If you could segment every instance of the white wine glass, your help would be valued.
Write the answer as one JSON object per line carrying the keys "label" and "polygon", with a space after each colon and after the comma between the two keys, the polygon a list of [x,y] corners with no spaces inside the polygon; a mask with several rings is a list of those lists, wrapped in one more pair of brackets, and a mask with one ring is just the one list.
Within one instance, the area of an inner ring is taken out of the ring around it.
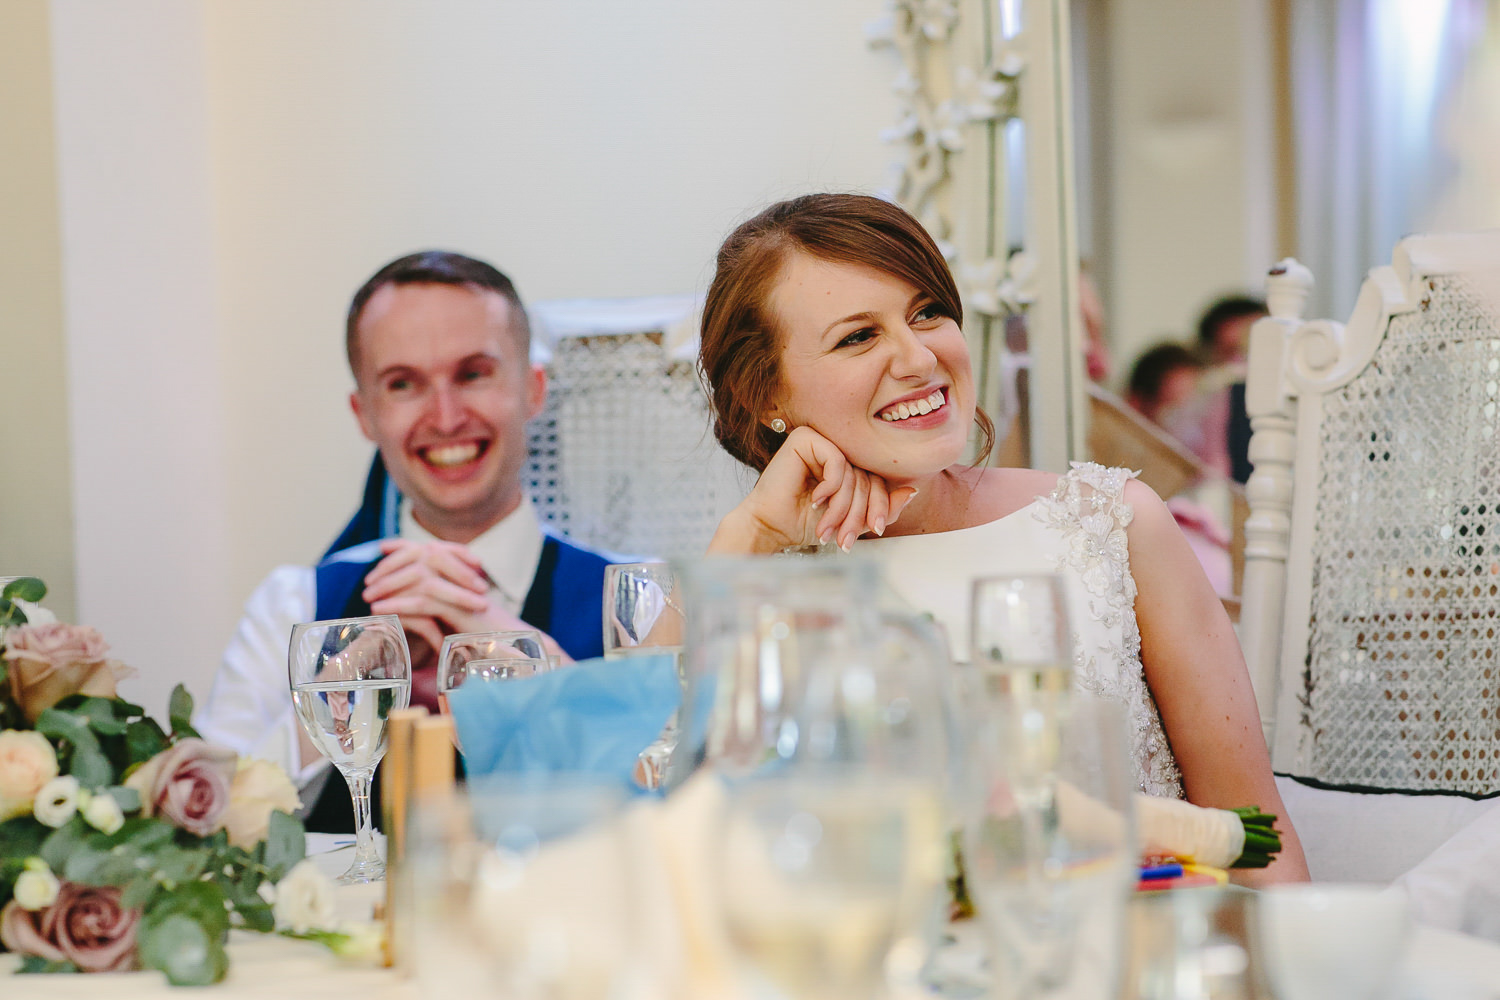
{"label": "white wine glass", "polygon": [[[451,692],[467,683],[493,683],[529,678],[549,671],[555,667],[554,660],[545,653],[540,634],[533,630],[510,630],[484,633],[459,633],[445,637],[439,655],[436,689],[440,710],[445,713],[450,712],[448,700]],[[461,753],[463,749],[455,730],[454,743]]]}
{"label": "white wine glass", "polygon": [[[658,562],[609,565],[605,574],[603,647],[605,660],[622,660],[645,656],[671,655],[680,687],[685,687],[682,669],[682,652],[685,623],[678,578],[669,564]],[[679,712],[674,712],[655,741],[640,752],[641,775],[646,788],[654,790],[661,787],[679,736]]]}
{"label": "white wine glass", "polygon": [[356,826],[356,846],[353,864],[338,880],[342,884],[380,881],[386,868],[375,846],[369,797],[372,777],[387,748],[387,720],[392,710],[408,706],[410,695],[410,653],[398,616],[387,615],[297,624],[292,628],[288,653],[289,678],[296,715],[311,742],[345,777],[353,801]]}

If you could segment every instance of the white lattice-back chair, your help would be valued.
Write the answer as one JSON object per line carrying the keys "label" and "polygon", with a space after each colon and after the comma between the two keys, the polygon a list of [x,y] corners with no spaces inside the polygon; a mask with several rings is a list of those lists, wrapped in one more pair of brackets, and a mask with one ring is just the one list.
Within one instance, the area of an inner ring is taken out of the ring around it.
{"label": "white lattice-back chair", "polygon": [[711,434],[705,396],[696,375],[696,303],[688,297],[542,302],[530,309],[538,332],[534,358],[545,365],[549,379],[546,408],[528,427],[530,458],[525,478],[541,519],[571,538],[618,554],[668,558],[701,554],[723,515],[744,496],[749,483]]}
{"label": "white lattice-back chair", "polygon": [[1284,798],[1303,839],[1315,879],[1391,880],[1412,868],[1489,807],[1500,786],[1500,341],[1500,233],[1411,237],[1397,246],[1393,265],[1370,272],[1348,324],[1301,319],[1312,278],[1291,259],[1271,270],[1269,315],[1252,329],[1247,405],[1253,428],[1241,635]]}

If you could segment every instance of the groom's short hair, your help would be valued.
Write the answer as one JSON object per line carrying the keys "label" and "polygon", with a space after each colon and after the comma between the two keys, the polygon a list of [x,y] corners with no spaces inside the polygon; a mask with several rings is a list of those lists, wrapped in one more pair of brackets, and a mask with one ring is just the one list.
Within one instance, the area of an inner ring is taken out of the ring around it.
{"label": "groom's short hair", "polygon": [[351,370],[358,374],[358,325],[363,312],[371,297],[384,286],[428,283],[456,286],[471,286],[496,292],[508,300],[514,307],[513,331],[520,339],[523,355],[530,352],[530,329],[525,308],[513,283],[506,275],[487,262],[452,251],[430,250],[406,255],[383,266],[362,285],[351,301],[346,320],[346,353]]}

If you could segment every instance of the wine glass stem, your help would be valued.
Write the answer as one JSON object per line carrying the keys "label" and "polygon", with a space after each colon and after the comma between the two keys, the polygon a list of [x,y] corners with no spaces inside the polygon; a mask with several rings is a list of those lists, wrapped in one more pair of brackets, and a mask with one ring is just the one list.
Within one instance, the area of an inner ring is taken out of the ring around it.
{"label": "wine glass stem", "polygon": [[370,799],[370,792],[372,776],[370,772],[361,770],[345,774],[352,799],[356,833],[355,866],[379,865],[380,859],[374,841]]}

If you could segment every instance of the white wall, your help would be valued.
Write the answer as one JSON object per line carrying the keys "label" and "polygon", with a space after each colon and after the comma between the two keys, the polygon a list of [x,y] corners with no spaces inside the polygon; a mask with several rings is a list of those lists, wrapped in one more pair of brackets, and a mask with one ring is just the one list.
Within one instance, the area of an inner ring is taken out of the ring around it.
{"label": "white wall", "polygon": [[67,379],[63,332],[63,302],[48,14],[46,0],[11,0],[0,5],[0,134],[8,137],[0,161],[0,357],[0,555],[0,576],[29,575],[43,577],[51,588],[46,605],[70,619],[76,612]]}
{"label": "white wall", "polygon": [[441,245],[490,258],[532,299],[694,292],[706,284],[716,243],[735,221],[769,200],[816,188],[879,188],[892,156],[877,138],[892,116],[890,56],[866,50],[863,26],[882,6],[873,0],[757,0],[753,3],[465,0],[137,0],[127,5],[51,0],[67,319],[80,620],[97,625],[145,676],[132,693],[159,711],[172,682],[184,679],[202,696],[245,595],[275,563],[312,561],[355,504],[368,452],[347,412],[341,325],[349,294],[380,263],[412,249]]}
{"label": "white wall", "polygon": [[1116,381],[1123,379],[1137,354],[1161,338],[1191,339],[1201,310],[1220,294],[1262,290],[1266,271],[1274,258],[1275,203],[1268,5],[1259,0],[1113,0],[1107,6],[1108,64],[1105,74],[1092,82],[1105,89],[1093,109],[1106,108],[1105,139],[1109,172],[1102,198],[1108,206],[1107,243],[1098,246],[1101,267],[1109,270],[1104,282]]}

